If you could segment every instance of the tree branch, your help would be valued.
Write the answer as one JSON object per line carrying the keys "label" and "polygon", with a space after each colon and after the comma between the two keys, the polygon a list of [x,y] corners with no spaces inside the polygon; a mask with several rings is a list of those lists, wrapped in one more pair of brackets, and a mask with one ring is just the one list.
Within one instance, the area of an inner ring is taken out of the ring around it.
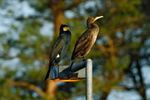
{"label": "tree branch", "polygon": [[45,96],[45,93],[42,91],[43,90],[38,87],[30,83],[23,81],[17,81],[11,80],[10,82],[12,86],[25,88],[31,90],[35,91],[36,93],[43,97]]}
{"label": "tree branch", "polygon": [[132,71],[133,58],[130,56],[130,61],[128,69],[130,75],[134,84],[134,87],[137,91],[138,85],[137,87],[137,82],[136,77]]}
{"label": "tree branch", "polygon": [[142,73],[141,66],[139,62],[139,59],[136,59],[136,65],[138,72],[140,85],[139,89],[141,89],[139,91],[143,98],[143,100],[147,100],[146,89],[145,90],[145,85]]}

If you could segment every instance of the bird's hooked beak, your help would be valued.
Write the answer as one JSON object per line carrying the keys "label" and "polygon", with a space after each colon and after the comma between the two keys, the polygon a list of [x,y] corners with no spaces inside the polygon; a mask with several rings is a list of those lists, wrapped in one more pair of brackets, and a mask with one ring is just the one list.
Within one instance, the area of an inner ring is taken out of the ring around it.
{"label": "bird's hooked beak", "polygon": [[94,22],[99,19],[104,17],[102,16],[98,16],[94,18],[93,22]]}

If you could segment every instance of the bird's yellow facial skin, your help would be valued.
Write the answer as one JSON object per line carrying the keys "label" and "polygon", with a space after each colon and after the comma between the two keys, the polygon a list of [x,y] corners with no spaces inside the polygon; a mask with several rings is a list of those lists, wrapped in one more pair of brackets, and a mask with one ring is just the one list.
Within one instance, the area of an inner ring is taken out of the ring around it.
{"label": "bird's yellow facial skin", "polygon": [[63,31],[69,31],[69,27],[63,27]]}

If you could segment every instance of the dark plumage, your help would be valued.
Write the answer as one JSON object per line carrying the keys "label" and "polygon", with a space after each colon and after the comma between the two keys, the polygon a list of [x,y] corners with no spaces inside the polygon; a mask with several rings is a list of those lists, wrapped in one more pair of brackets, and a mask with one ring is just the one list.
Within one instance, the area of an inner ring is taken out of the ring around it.
{"label": "dark plumage", "polygon": [[52,49],[50,53],[50,55],[49,68],[45,78],[45,80],[49,78],[49,74],[52,66],[57,65],[61,60],[62,59],[63,59],[65,55],[68,48],[68,46],[70,42],[71,37],[71,33],[69,29],[69,26],[67,25],[61,25],[60,27],[60,31],[59,36],[56,40],[55,44],[54,44]]}
{"label": "dark plumage", "polygon": [[[80,36],[75,45],[72,55],[71,59],[72,61],[76,59],[84,58],[90,51],[94,44],[97,38],[99,31],[99,26],[94,22],[97,20],[103,17],[104,16],[100,16],[96,17],[88,17],[87,22],[87,30]],[[71,67],[73,63],[72,63],[70,67]]]}

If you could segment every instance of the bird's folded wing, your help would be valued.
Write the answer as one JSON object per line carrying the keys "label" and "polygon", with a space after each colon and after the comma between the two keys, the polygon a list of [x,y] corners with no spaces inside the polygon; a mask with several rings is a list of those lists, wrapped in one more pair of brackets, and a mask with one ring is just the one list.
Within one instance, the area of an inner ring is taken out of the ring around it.
{"label": "bird's folded wing", "polygon": [[53,60],[55,60],[58,55],[60,56],[60,54],[64,45],[65,45],[65,41],[63,37],[59,37],[55,43],[52,50],[50,59]]}
{"label": "bird's folded wing", "polygon": [[75,46],[75,48],[73,52],[73,56],[76,57],[77,56],[81,56],[85,54],[91,43],[92,35],[90,34],[86,34],[88,31],[86,31],[85,34],[82,35],[81,36],[78,40]]}

